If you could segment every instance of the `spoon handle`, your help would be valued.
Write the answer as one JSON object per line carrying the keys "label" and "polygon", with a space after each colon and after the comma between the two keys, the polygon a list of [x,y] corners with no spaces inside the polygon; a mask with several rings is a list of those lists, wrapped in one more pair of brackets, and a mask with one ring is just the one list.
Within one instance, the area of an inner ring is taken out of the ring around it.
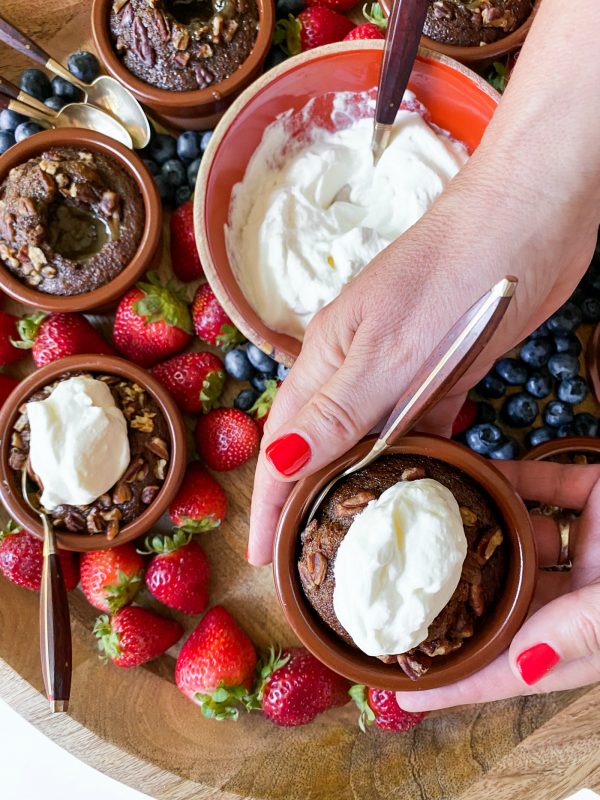
{"label": "spoon handle", "polygon": [[394,408],[373,448],[379,452],[402,436],[456,384],[488,343],[503,317],[518,284],[516,277],[508,276],[499,282],[469,309],[463,315],[440,342],[420,368]]}
{"label": "spoon handle", "polygon": [[60,562],[56,548],[55,533],[45,517],[44,520],[44,553],[40,599],[40,649],[43,680],[52,713],[66,711],[69,703],[72,671],[72,645],[68,599]]}
{"label": "spoon handle", "polygon": [[18,52],[43,66],[48,62],[49,56],[45,51],[30,38],[6,19],[0,15],[0,40]]}

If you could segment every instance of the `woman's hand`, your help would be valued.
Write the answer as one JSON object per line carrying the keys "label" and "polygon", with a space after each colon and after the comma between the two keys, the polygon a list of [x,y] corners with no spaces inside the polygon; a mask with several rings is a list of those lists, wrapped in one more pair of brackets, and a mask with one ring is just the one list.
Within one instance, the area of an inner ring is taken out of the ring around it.
{"label": "woman's hand", "polygon": [[[580,511],[582,515],[571,523],[573,569],[567,573],[540,572],[531,615],[514,638],[508,651],[478,673],[458,683],[438,689],[397,694],[399,705],[409,711],[431,710],[465,704],[485,702],[514,696],[570,689],[600,680],[600,466],[576,466],[539,462],[505,462],[497,464],[524,498]],[[540,564],[556,563],[559,543],[556,521],[548,517],[532,514]]]}

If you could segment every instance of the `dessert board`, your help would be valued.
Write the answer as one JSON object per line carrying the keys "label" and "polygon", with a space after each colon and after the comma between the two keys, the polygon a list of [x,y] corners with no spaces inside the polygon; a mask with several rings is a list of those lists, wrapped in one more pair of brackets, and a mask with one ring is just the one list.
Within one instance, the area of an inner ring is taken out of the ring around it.
{"label": "dessert board", "polygon": [[[96,613],[78,590],[70,596],[73,636],[73,689],[69,715],[50,716],[43,693],[37,641],[38,597],[3,580],[0,584],[0,696],[53,740],[90,765],[156,798],[246,798],[272,800],[352,800],[356,798],[422,798],[429,800],[485,799],[492,791],[497,800],[522,796],[555,800],[584,785],[600,789],[600,727],[596,711],[600,702],[600,687],[507,701],[432,715],[410,734],[359,733],[356,710],[352,705],[324,714],[310,725],[295,729],[278,729],[257,715],[243,715],[237,723],[206,721],[173,684],[174,653],[132,671],[101,665],[91,630]],[[227,474],[224,482],[230,504],[228,519],[218,531],[206,535],[202,541],[213,567],[212,604],[223,603],[234,613],[259,648],[275,641],[288,644],[294,641],[275,597],[270,568],[252,569],[245,560],[247,521],[252,487],[253,463]],[[79,46],[89,47],[89,0],[44,0],[5,0],[2,9],[59,58]],[[14,79],[25,62],[3,46],[0,50],[0,73]],[[190,631],[197,619],[174,614]],[[158,605],[145,593],[143,604]],[[5,303],[5,309],[14,311],[17,304]]]}

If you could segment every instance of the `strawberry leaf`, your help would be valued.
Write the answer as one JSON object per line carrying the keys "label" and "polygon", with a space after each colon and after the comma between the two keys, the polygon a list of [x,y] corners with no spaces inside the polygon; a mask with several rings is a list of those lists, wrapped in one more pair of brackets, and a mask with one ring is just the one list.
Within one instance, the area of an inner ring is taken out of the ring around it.
{"label": "strawberry leaf", "polygon": [[268,414],[272,405],[278,390],[278,383],[274,380],[265,380],[265,389],[249,410],[248,413],[255,416],[257,418],[262,418]]}
{"label": "strawberry leaf", "polygon": [[235,326],[228,324],[223,324],[220,329],[220,331],[215,340],[216,345],[226,352],[245,341],[245,337],[241,333]]}
{"label": "strawberry leaf", "polygon": [[131,576],[118,569],[116,584],[105,586],[104,588],[107,594],[106,601],[110,611],[113,614],[126,605],[130,604],[137,594],[141,586],[143,573],[140,571]]}
{"label": "strawberry leaf", "polygon": [[181,523],[178,527],[178,530],[191,534],[202,533],[218,528],[222,521],[214,515],[211,514],[201,519],[194,519],[186,517],[181,517]]}
{"label": "strawberry leaf", "polygon": [[207,718],[221,721],[229,719],[234,721],[238,719],[239,715],[239,707],[247,693],[247,689],[243,686],[226,687],[222,682],[212,693],[195,693],[195,700],[200,707],[202,714]]}
{"label": "strawberry leaf", "polygon": [[377,2],[370,4],[370,8],[366,2],[363,8],[363,15],[366,20],[376,25],[382,30],[386,30],[387,28],[388,21],[383,12],[381,5]]}
{"label": "strawberry leaf", "polygon": [[273,38],[273,42],[281,47],[284,53],[289,56],[297,54],[301,52],[301,31],[302,27],[300,21],[290,14],[287,20],[282,19],[277,22]]}
{"label": "strawberry leaf", "polygon": [[360,684],[354,684],[349,691],[349,695],[355,703],[360,713],[358,723],[360,730],[366,734],[367,728],[375,721],[375,714],[368,703],[367,694],[367,687]]}
{"label": "strawberry leaf", "polygon": [[137,552],[141,554],[166,554],[174,552],[189,544],[192,538],[192,532],[183,530],[182,528],[176,528],[172,535],[162,534],[156,534],[152,536],[148,536],[145,540],[143,549],[138,549]]}
{"label": "strawberry leaf", "polygon": [[113,630],[110,618],[106,615],[101,615],[96,621],[93,630],[94,634],[98,640],[98,648],[100,652],[100,659],[106,662],[110,659],[116,659],[121,655],[120,640],[119,634]]}
{"label": "strawberry leaf", "polygon": [[15,522],[11,519],[9,519],[4,529],[0,530],[0,542],[2,542],[5,538],[22,532],[22,528]]}
{"label": "strawberry leaf", "polygon": [[247,693],[243,701],[245,706],[248,711],[254,710],[262,708],[262,701],[265,690],[271,676],[288,662],[290,657],[289,653],[283,656],[281,648],[274,649],[274,646],[270,646],[268,654],[258,661],[256,669],[256,675],[254,691]]}
{"label": "strawberry leaf", "polygon": [[31,349],[33,346],[37,337],[40,325],[47,315],[43,312],[38,311],[31,315],[22,317],[17,323],[17,332],[21,338],[17,340],[10,339],[12,345],[19,349]]}
{"label": "strawberry leaf", "polygon": [[205,413],[216,407],[223,391],[225,380],[225,372],[221,370],[216,370],[208,373],[202,383],[202,388],[199,395],[199,398],[202,404],[202,410]]}
{"label": "strawberry leaf", "polygon": [[176,327],[190,334],[194,333],[191,317],[187,303],[183,298],[181,292],[170,282],[166,285],[162,284],[156,273],[150,272],[146,277],[146,281],[138,283],[137,286],[145,295],[132,304],[133,311],[145,319],[145,324],[163,322],[172,327]]}

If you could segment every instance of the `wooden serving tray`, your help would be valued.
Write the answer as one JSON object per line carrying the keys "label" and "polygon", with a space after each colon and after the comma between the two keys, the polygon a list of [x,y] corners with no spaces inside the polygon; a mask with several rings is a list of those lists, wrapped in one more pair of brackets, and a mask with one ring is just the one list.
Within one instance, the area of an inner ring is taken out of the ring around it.
{"label": "wooden serving tray", "polygon": [[[353,705],[322,715],[313,724],[297,729],[278,729],[258,715],[243,715],[238,723],[208,721],[173,685],[174,652],[142,668],[126,670],[100,664],[90,630],[96,614],[79,591],[70,594],[74,655],[73,691],[69,715],[50,716],[43,693],[38,654],[38,596],[0,579],[0,697],[52,739],[90,765],[158,799],[246,798],[276,800],[359,800],[375,798],[439,800],[524,798],[555,800],[583,785],[600,789],[600,687],[482,705],[431,716],[409,734],[359,733]],[[212,603],[223,603],[238,617],[259,648],[275,641],[288,644],[294,641],[275,598],[270,568],[252,569],[244,559],[253,471],[253,464],[222,477],[231,504],[228,519],[220,529],[202,537],[213,568]],[[2,0],[2,10],[59,58],[80,46],[89,47],[89,0]],[[0,44],[0,73],[14,79],[25,62]],[[189,631],[197,619],[177,615]],[[156,605],[149,596],[141,601]]]}

